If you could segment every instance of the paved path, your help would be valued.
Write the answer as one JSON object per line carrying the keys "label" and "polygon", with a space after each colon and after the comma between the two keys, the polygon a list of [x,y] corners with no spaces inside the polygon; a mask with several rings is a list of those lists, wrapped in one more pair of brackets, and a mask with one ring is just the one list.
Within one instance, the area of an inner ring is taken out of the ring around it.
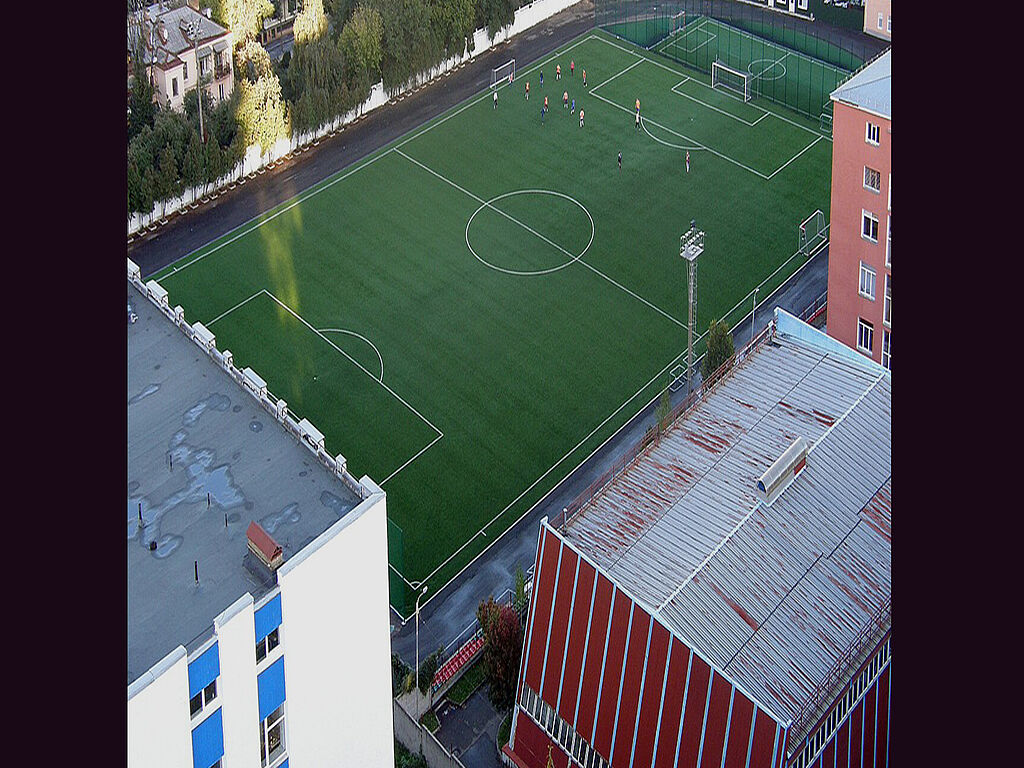
{"label": "paved path", "polygon": [[501,764],[496,745],[497,733],[504,716],[495,710],[487,697],[485,683],[460,707],[446,702],[435,709],[440,725],[435,735],[443,746],[451,750],[467,768],[500,768]]}

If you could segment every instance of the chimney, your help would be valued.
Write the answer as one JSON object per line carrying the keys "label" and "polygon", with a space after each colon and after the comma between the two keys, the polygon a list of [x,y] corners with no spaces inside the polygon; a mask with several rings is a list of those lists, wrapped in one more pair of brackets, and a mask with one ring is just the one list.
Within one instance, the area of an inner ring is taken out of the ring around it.
{"label": "chimney", "polygon": [[799,436],[769,468],[758,481],[757,486],[758,495],[766,505],[771,506],[805,466],[808,450],[807,440]]}

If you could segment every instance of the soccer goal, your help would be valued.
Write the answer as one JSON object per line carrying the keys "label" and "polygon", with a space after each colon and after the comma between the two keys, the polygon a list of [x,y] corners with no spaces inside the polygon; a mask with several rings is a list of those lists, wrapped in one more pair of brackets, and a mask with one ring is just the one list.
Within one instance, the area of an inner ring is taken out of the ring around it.
{"label": "soccer goal", "polygon": [[684,31],[686,27],[686,13],[684,9],[671,17],[671,21],[670,34],[674,35],[679,32]]}
{"label": "soccer goal", "polygon": [[496,68],[492,69],[490,86],[492,89],[511,82],[515,77],[515,58]]}
{"label": "soccer goal", "polygon": [[799,234],[798,251],[805,256],[810,256],[821,244],[827,240],[827,226],[823,212],[819,208],[799,225]]}
{"label": "soccer goal", "polygon": [[830,136],[832,135],[833,115],[823,111],[820,116],[820,129],[822,133]]}
{"label": "soccer goal", "polygon": [[750,100],[752,96],[751,82],[753,78],[750,74],[731,68],[716,60],[712,65],[712,87],[725,89],[742,98],[745,102]]}

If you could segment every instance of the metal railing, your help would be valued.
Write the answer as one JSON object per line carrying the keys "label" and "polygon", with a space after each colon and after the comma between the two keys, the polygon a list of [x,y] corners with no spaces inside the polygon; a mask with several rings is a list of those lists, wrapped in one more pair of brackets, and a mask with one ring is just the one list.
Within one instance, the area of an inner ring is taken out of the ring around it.
{"label": "metal railing", "polygon": [[835,690],[842,682],[842,689],[851,684],[848,678],[852,667],[861,663],[866,649],[869,653],[891,629],[891,594],[851,641],[823,679],[815,688],[806,702],[798,712],[791,730],[792,735],[798,737],[799,741],[789,742],[795,746],[792,752],[796,754],[817,723],[827,712],[821,712],[822,708],[830,709],[826,706],[839,697],[835,694]]}
{"label": "metal railing", "polygon": [[807,324],[811,324],[827,307],[827,289],[800,313],[799,319]]}
{"label": "metal railing", "polygon": [[[559,513],[552,519],[551,524],[556,530],[564,531],[567,525],[598,495],[652,446],[660,442],[661,436],[671,428],[675,421],[707,397],[728,374],[732,369],[740,364],[753,352],[775,335],[774,322],[770,323],[741,350],[735,353],[706,379],[681,402],[671,410],[664,429],[659,421],[648,429],[640,440],[633,445]],[[649,407],[649,402],[641,411]]]}

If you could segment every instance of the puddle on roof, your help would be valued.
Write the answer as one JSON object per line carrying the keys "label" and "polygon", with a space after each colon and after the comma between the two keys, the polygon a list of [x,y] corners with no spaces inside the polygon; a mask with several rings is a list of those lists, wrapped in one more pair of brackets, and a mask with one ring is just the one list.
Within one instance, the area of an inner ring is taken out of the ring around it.
{"label": "puddle on roof", "polygon": [[249,429],[255,433],[259,433],[263,428],[263,423],[257,420],[254,420],[249,423]]}
{"label": "puddle on roof", "polygon": [[242,410],[242,406],[240,405],[236,405],[232,407],[232,412],[234,413],[238,413]]}
{"label": "puddle on roof", "polygon": [[130,406],[135,404],[147,397],[157,392],[160,388],[160,384],[149,384],[140,393],[128,399],[128,405]]}
{"label": "puddle on roof", "polygon": [[183,417],[183,423],[187,426],[193,426],[207,409],[222,412],[226,412],[230,406],[231,402],[227,396],[218,393],[214,393],[199,402],[185,413]]}
{"label": "puddle on roof", "polygon": [[330,509],[340,518],[349,510],[350,505],[334,494],[326,490],[321,493],[320,498],[321,503],[326,507]]}
{"label": "puddle on roof", "polygon": [[268,515],[261,519],[259,523],[269,534],[273,534],[278,527],[285,524],[293,524],[299,522],[301,515],[297,510],[298,503],[291,503],[284,507],[280,512]]}

